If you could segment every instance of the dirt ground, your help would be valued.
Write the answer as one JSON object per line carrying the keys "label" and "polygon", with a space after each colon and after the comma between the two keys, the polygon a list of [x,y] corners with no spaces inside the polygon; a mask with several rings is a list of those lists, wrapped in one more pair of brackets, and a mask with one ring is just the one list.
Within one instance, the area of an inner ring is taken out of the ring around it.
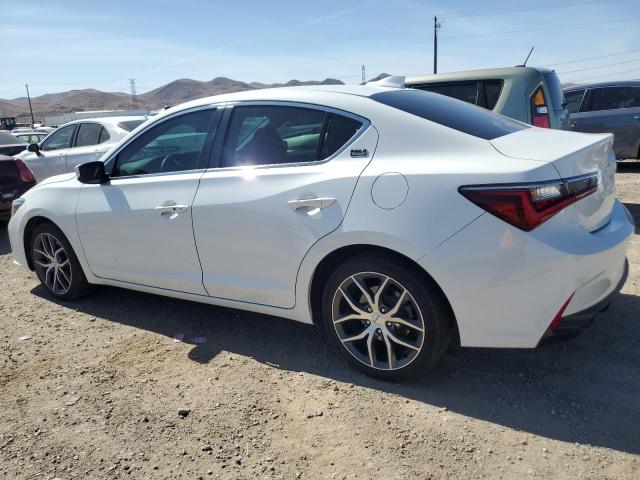
{"label": "dirt ground", "polygon": [[[464,349],[449,353],[430,376],[416,383],[390,384],[372,380],[349,369],[314,328],[280,319],[109,288],[74,304],[60,304],[47,297],[33,274],[13,266],[5,228],[0,231],[0,475],[1,479],[198,478],[244,479],[263,478],[391,479],[534,478],[640,479],[640,237],[635,236],[629,252],[630,276],[621,294],[587,331],[571,341],[528,351]],[[623,165],[617,177],[619,195],[640,223],[640,165]],[[175,334],[184,334],[184,342],[173,341]],[[192,340],[206,336],[206,344]]]}

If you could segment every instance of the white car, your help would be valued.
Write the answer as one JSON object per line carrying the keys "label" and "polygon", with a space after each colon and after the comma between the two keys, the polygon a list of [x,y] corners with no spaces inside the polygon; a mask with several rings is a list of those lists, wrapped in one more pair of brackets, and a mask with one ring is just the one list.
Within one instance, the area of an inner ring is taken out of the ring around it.
{"label": "white car", "polygon": [[41,143],[30,143],[26,150],[15,156],[25,162],[29,166],[38,182],[49,177],[72,171],[77,165],[99,159],[112,147],[125,137],[134,129],[145,121],[147,117],[109,117],[105,118],[80,120],[73,121],[59,127],[44,138]]}
{"label": "white car", "polygon": [[591,135],[536,128],[445,96],[411,89],[369,86],[314,86],[241,92],[198,100],[164,111],[113,149],[105,160],[81,165],[74,173],[48,179],[14,202],[9,234],[16,263],[35,271],[52,296],[69,301],[88,293],[90,285],[108,285],[268,314],[323,326],[334,344],[354,366],[373,376],[394,380],[423,374],[441,357],[452,340],[471,347],[536,347],[542,339],[565,333],[587,322],[609,303],[625,279],[627,245],[635,229],[630,214],[614,195],[615,161],[611,134]]}

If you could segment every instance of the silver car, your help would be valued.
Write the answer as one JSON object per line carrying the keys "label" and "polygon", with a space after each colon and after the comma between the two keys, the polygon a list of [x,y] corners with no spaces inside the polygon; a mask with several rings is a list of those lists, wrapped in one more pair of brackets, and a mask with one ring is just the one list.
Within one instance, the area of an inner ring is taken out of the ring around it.
{"label": "silver car", "polygon": [[618,81],[614,82],[580,85],[565,89],[565,94],[572,121],[571,128],[579,132],[598,133],[614,133],[614,150],[617,159],[640,159],[640,81]]}
{"label": "silver car", "polygon": [[405,80],[405,86],[450,96],[483,107],[504,115],[538,127],[560,129],[569,129],[569,116],[560,82],[555,72],[549,69],[517,66],[516,67],[474,70],[431,75],[407,76]]}

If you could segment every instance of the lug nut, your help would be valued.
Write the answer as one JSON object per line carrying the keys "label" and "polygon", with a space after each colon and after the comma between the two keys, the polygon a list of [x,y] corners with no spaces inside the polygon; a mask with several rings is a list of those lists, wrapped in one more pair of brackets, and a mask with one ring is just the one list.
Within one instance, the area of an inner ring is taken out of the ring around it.
{"label": "lug nut", "polygon": [[391,325],[391,322],[386,322],[386,325],[388,328],[391,327],[392,323]]}
{"label": "lug nut", "polygon": [[379,334],[381,334],[381,329],[377,328],[379,329],[376,329],[376,333]]}
{"label": "lug nut", "polygon": [[371,321],[370,323],[370,320],[366,320],[366,324],[369,325],[370,325]]}
{"label": "lug nut", "polygon": [[387,308],[383,307],[380,309],[381,313],[386,313],[386,309]]}
{"label": "lug nut", "polygon": [[370,313],[373,311],[371,307],[367,307],[367,311]]}

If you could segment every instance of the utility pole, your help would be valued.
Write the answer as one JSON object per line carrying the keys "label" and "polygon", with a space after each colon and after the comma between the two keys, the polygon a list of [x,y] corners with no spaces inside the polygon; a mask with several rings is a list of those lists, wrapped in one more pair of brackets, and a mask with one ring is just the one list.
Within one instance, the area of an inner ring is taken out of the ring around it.
{"label": "utility pole", "polygon": [[441,26],[439,22],[438,24],[437,16],[434,16],[434,64],[433,73],[436,74],[437,72],[437,66],[438,46],[438,30]]}
{"label": "utility pole", "polygon": [[366,70],[365,65],[362,65],[362,84],[364,85],[366,82]]}
{"label": "utility pole", "polygon": [[132,109],[136,109],[136,92],[135,81],[134,77],[129,79],[130,84],[131,96],[131,101]]}
{"label": "utility pole", "polygon": [[28,100],[31,118],[32,120],[32,128],[35,123],[30,96],[28,85],[29,84],[25,84]]}

